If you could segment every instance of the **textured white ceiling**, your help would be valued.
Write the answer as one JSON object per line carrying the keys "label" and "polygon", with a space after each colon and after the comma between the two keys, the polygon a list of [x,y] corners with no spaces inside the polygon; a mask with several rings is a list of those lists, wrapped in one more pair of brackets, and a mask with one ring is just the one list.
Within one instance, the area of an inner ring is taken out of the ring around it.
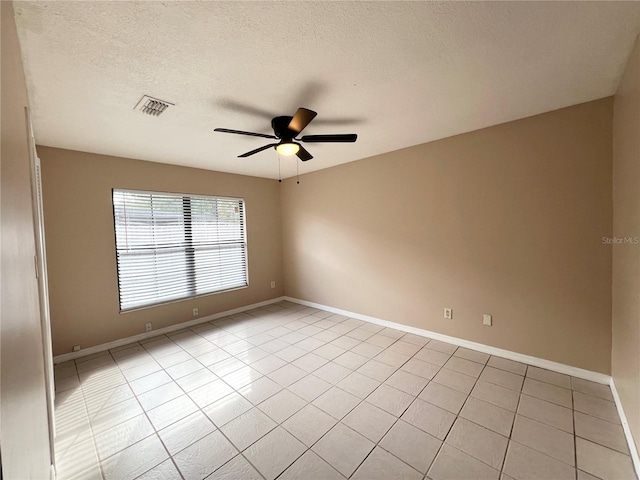
{"label": "textured white ceiling", "polygon": [[[357,144],[306,144],[314,159],[300,165],[300,173],[312,171],[614,94],[640,26],[640,3],[596,2],[175,2],[60,2],[15,2],[15,10],[38,144],[277,179],[278,155],[271,149],[241,160],[236,156],[265,144],[270,140],[212,132],[217,127],[271,133],[270,118],[279,115],[292,115],[300,105],[317,111],[319,115],[303,134],[358,133]],[[160,117],[150,117],[132,109],[144,93],[176,103]],[[282,177],[295,175],[295,160],[282,158]]]}

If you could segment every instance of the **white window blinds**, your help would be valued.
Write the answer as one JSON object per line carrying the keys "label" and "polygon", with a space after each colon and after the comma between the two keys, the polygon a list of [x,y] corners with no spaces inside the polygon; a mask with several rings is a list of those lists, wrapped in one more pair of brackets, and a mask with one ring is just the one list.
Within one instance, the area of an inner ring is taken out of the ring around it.
{"label": "white window blinds", "polygon": [[117,190],[113,189],[113,200],[120,306],[121,311],[247,286],[247,256],[244,205],[243,199],[180,194]]}

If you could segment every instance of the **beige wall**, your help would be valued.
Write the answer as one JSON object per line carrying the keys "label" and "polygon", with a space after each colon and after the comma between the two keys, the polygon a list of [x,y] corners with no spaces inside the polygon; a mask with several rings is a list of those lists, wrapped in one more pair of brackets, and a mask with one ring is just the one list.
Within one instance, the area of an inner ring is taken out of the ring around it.
{"label": "beige wall", "polygon": [[0,440],[2,448],[2,475],[8,479],[48,479],[51,464],[46,401],[42,336],[40,322],[38,291],[34,268],[35,244],[32,209],[29,151],[25,113],[25,108],[28,104],[26,86],[11,2],[0,3],[1,21],[1,168],[1,331]]}
{"label": "beige wall", "polygon": [[[146,322],[152,322],[155,329],[194,319],[192,309],[197,306],[201,317],[273,298],[283,295],[281,226],[278,181],[134,160],[38,146],[38,153],[42,163],[44,208],[54,355],[71,352],[74,344],[84,348],[142,333]],[[134,189],[244,197],[246,204],[249,274],[250,286],[245,289],[205,296],[121,314],[119,310],[111,188]],[[276,280],[277,288],[270,289],[270,280]]]}
{"label": "beige wall", "polygon": [[[640,244],[623,244],[613,245],[613,307],[612,312],[613,334],[612,359],[612,375],[636,443],[640,443]],[[625,73],[614,99],[613,136],[613,235],[620,238],[629,237],[640,238],[640,39],[637,39]]]}
{"label": "beige wall", "polygon": [[[292,178],[283,183],[282,206],[285,294],[290,296],[608,374],[611,358],[611,247],[602,244],[602,237],[612,233],[612,99],[608,98],[303,175],[298,186]],[[482,326],[482,313],[493,314],[493,327]],[[443,320],[443,307],[452,307],[454,320]]]}

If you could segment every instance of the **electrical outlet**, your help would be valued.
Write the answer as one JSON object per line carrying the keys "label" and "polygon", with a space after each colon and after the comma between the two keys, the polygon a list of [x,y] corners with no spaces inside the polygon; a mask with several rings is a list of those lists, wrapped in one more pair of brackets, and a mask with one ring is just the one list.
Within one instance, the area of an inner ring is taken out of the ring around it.
{"label": "electrical outlet", "polygon": [[195,308],[193,308],[193,316],[197,316],[199,315],[199,311],[197,307]]}
{"label": "electrical outlet", "polygon": [[444,308],[444,318],[447,319],[452,319],[452,309],[450,308]]}
{"label": "electrical outlet", "polygon": [[148,332],[152,331],[152,323],[150,322],[145,324],[145,331]]}
{"label": "electrical outlet", "polygon": [[74,351],[72,352],[76,352],[80,351],[81,348],[80,345],[75,345],[72,350]]}
{"label": "electrical outlet", "polygon": [[276,283],[275,281],[271,281],[271,287],[272,289],[276,287]]}
{"label": "electrical outlet", "polygon": [[492,326],[492,316],[488,314],[484,314],[483,317],[483,325],[490,326]]}

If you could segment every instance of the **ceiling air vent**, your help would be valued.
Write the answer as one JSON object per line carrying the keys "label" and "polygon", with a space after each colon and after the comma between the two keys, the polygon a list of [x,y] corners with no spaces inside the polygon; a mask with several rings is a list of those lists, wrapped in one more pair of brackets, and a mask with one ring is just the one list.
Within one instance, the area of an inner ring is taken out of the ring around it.
{"label": "ceiling air vent", "polygon": [[158,116],[164,112],[168,107],[175,104],[169,102],[145,95],[138,103],[134,109],[142,112],[149,115],[154,116]]}

